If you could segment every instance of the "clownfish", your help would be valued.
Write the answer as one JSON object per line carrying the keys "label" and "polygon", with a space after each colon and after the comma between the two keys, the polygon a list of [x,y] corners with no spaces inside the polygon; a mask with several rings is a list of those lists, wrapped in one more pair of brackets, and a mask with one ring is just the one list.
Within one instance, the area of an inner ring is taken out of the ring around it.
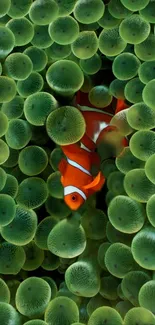
{"label": "clownfish", "polygon": [[73,210],[77,210],[87,199],[91,195],[95,192],[100,190],[104,184],[105,180],[104,176],[99,172],[95,178],[91,173],[91,167],[93,163],[99,164],[99,158],[98,156],[92,147],[89,149],[89,140],[85,142],[85,146],[84,143],[82,148],[77,144],[73,144],[66,146],[61,147],[67,159],[68,160],[62,159],[59,165],[59,169],[61,173],[61,182],[64,188],[64,200],[67,205]]}
{"label": "clownfish", "polygon": [[[77,107],[80,111],[84,118],[86,123],[86,131],[84,135],[80,141],[80,146],[78,143],[62,146],[61,148],[66,157],[66,159],[63,158],[60,162],[58,167],[61,174],[61,182],[64,188],[64,201],[72,210],[76,210],[80,208],[85,202],[89,196],[101,189],[105,182],[105,178],[103,174],[99,171],[95,178],[91,173],[91,169],[93,164],[99,167],[100,165],[100,160],[99,155],[95,152],[96,144],[102,132],[109,132],[109,124],[113,116],[113,114],[94,108],[83,106],[77,105]],[[121,105],[120,110],[126,108],[126,104],[122,102],[117,102],[116,110],[119,111],[119,107]],[[128,143],[123,143],[124,147]]]}

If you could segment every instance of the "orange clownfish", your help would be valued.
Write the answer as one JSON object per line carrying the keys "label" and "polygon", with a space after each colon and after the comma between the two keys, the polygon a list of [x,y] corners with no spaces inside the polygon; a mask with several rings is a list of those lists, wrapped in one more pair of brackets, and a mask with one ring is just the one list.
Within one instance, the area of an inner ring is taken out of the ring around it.
{"label": "orange clownfish", "polygon": [[[59,165],[59,169],[61,173],[61,182],[64,188],[64,201],[72,210],[76,210],[80,208],[90,195],[101,189],[105,182],[105,178],[100,170],[95,178],[91,173],[91,168],[93,164],[99,167],[100,165],[100,160],[99,156],[95,151],[97,141],[100,135],[103,130],[108,132],[109,124],[113,115],[107,112],[102,111],[98,109],[83,106],[78,106],[78,108],[81,112],[86,122],[86,130],[85,134],[80,141],[80,145],[76,143],[71,145],[61,146],[61,148],[67,159],[62,159]],[[119,105],[117,102],[117,110]]]}
{"label": "orange clownfish", "polygon": [[93,177],[91,173],[91,167],[94,162],[97,165],[99,165],[100,161],[99,157],[93,148],[93,143],[89,148],[90,141],[85,134],[83,141],[85,137],[85,145],[81,146],[81,147],[77,144],[73,144],[61,147],[67,159],[68,160],[62,159],[59,165],[59,169],[61,173],[61,182],[64,188],[64,200],[67,205],[73,210],[77,210],[87,199],[91,195],[95,192],[100,190],[104,183],[105,179],[103,175],[99,172],[96,177]]}

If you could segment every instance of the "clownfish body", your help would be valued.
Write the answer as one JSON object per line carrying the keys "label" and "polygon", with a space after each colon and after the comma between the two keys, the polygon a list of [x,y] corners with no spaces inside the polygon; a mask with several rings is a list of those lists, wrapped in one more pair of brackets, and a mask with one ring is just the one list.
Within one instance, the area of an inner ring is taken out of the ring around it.
{"label": "clownfish body", "polygon": [[97,191],[99,191],[103,185],[105,181],[104,176],[99,172],[95,178],[91,173],[91,167],[93,163],[99,165],[100,161],[98,156],[93,149],[93,142],[90,149],[89,145],[91,140],[85,141],[86,137],[85,135],[83,141],[85,148],[81,147],[77,144],[70,145],[61,147],[65,155],[67,160],[62,159],[59,165],[59,169],[61,173],[61,182],[64,188],[64,200],[67,205],[73,210],[77,210],[87,199],[91,195]]}
{"label": "clownfish body", "polygon": [[[120,132],[119,131],[117,127],[113,125],[110,125],[110,122],[113,116],[119,112],[128,108],[128,105],[123,101],[125,100],[118,99],[116,105],[115,114],[110,113],[96,108],[92,108],[90,107],[77,105],[77,106],[82,114],[86,122],[86,133],[89,138],[97,145],[104,139],[109,132],[113,132],[112,136],[115,137],[115,135]],[[122,147],[123,150],[123,147],[128,146],[128,141],[126,137],[121,136],[120,139],[120,143],[117,145]],[[83,138],[80,141],[82,142]]]}
{"label": "clownfish body", "polygon": [[[61,148],[67,159],[62,159],[59,165],[59,169],[61,173],[61,182],[64,188],[64,201],[72,210],[76,210],[80,208],[84,203],[90,195],[100,190],[105,182],[105,178],[99,170],[98,174],[94,177],[91,173],[91,169],[92,165],[100,166],[100,160],[99,155],[95,152],[96,144],[100,140],[100,135],[104,132],[109,132],[109,127],[111,130],[110,122],[113,116],[113,114],[94,108],[86,106],[81,106],[77,103],[77,108],[79,109],[85,120],[86,124],[86,131],[84,135],[80,141],[80,145],[76,143],[71,145],[61,146]],[[121,102],[117,102],[116,108],[117,112],[127,107],[122,100]],[[124,146],[128,144],[123,143]]]}

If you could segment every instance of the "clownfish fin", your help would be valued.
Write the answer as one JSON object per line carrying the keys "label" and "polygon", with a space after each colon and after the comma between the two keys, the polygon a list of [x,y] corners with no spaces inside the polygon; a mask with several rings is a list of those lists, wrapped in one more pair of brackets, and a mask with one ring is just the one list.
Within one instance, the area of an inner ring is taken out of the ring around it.
{"label": "clownfish fin", "polygon": [[124,100],[120,99],[117,100],[117,101],[115,113],[116,114],[121,111],[129,107],[125,102]]}
{"label": "clownfish fin", "polygon": [[103,185],[105,181],[105,179],[103,175],[102,175],[100,171],[95,178],[94,178],[92,182],[88,184],[83,187],[85,190],[93,189],[93,191],[99,191]]}
{"label": "clownfish fin", "polygon": [[63,158],[62,158],[58,166],[58,168],[62,175],[64,175],[65,171],[67,167],[67,161]]}

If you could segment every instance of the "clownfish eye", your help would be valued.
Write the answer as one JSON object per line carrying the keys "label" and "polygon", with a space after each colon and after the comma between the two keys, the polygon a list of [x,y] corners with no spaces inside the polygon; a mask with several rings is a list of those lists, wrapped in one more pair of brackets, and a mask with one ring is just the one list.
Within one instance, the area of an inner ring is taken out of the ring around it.
{"label": "clownfish eye", "polygon": [[72,197],[72,201],[76,201],[77,198],[74,194]]}

